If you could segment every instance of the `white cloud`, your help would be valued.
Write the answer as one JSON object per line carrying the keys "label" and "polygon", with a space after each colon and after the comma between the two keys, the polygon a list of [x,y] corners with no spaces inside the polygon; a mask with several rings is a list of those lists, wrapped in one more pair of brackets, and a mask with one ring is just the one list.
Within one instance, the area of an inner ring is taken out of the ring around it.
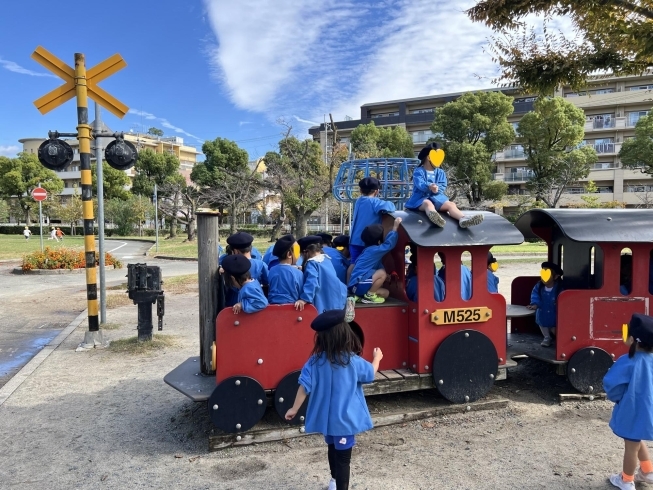
{"label": "white cloud", "polygon": [[0,65],[7,70],[16,73],[21,74],[38,77],[45,77],[60,78],[55,75],[50,73],[40,72],[36,72],[25,68],[12,61],[6,60],[0,58]]}
{"label": "white cloud", "polygon": [[293,115],[293,118],[296,120],[301,123],[308,124],[314,126],[318,125],[321,123],[313,121],[301,118],[295,115]]}
{"label": "white cloud", "polygon": [[142,117],[148,120],[155,120],[158,118],[152,114],[147,112],[134,109],[129,109],[128,113],[133,114]]}
{"label": "white cloud", "polygon": [[158,117],[153,114],[148,112],[135,109],[129,109],[128,113],[137,116],[145,118],[147,120],[158,121],[161,126],[165,128],[173,131],[176,133],[185,135],[203,143],[205,140],[202,139],[190,133],[179,127],[172,125],[167,119]]}
{"label": "white cloud", "polygon": [[252,124],[252,122],[248,121],[240,121],[239,124],[240,128],[241,127],[245,125]]}
{"label": "white cloud", "polygon": [[18,152],[20,151],[20,147],[16,145],[10,145],[6,146],[0,145],[0,156],[15,157]]}

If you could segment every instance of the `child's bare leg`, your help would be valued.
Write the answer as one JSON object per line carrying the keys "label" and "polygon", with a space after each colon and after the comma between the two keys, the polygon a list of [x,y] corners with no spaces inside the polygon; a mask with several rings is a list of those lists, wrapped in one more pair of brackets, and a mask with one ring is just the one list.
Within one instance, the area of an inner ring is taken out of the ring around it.
{"label": "child's bare leg", "polygon": [[646,444],[642,441],[640,444],[637,455],[639,461],[650,461],[650,456]]}
{"label": "child's bare leg", "polygon": [[431,211],[435,211],[435,207],[433,203],[429,200],[425,199],[421,205],[420,204],[419,210],[425,212]]}
{"label": "child's bare leg", "polygon": [[627,475],[634,475],[638,462],[638,453],[643,442],[636,442],[624,440],[625,444],[625,447],[623,463],[623,473]]}
{"label": "child's bare leg", "polygon": [[383,269],[379,269],[373,274],[372,279],[373,283],[369,290],[370,295],[378,292],[382,287],[387,277],[387,272]]}
{"label": "child's bare leg", "polygon": [[435,206],[429,199],[425,199],[421,205],[420,204],[419,210],[425,212],[430,221],[441,228],[445,226],[445,221],[443,217],[436,211]]}
{"label": "child's bare leg", "polygon": [[484,219],[482,214],[478,213],[470,216],[466,216],[458,209],[456,204],[450,201],[447,201],[441,206],[440,210],[443,211],[448,212],[451,217],[458,220],[460,228],[468,228],[468,227],[480,224]]}
{"label": "child's bare leg", "polygon": [[448,213],[453,219],[459,220],[464,217],[464,214],[458,209],[456,204],[450,201],[447,201],[441,206],[440,211]]}
{"label": "child's bare leg", "polygon": [[385,299],[387,299],[389,296],[389,290],[386,289],[386,288],[380,287],[375,293],[379,296]]}

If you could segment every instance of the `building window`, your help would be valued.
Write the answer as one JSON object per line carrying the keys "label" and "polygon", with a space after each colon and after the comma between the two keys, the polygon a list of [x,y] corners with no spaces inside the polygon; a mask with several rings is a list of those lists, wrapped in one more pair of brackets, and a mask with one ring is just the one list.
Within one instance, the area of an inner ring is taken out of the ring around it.
{"label": "building window", "polygon": [[588,146],[592,146],[598,154],[607,153],[615,153],[615,147],[613,138],[605,138],[597,139],[593,141],[584,140],[578,147]]}
{"label": "building window", "polygon": [[644,111],[636,111],[627,113],[628,117],[628,126],[635,126],[641,117],[647,116],[649,113],[648,109]]}
{"label": "building window", "polygon": [[601,162],[594,164],[592,168],[595,170],[611,169],[618,168],[618,164],[616,164],[612,162]]}
{"label": "building window", "polygon": [[586,122],[593,122],[593,129],[614,128],[615,126],[615,120],[613,114],[601,114],[597,115],[586,116]]}
{"label": "building window", "polygon": [[413,139],[413,143],[416,144],[426,143],[428,140],[436,136],[431,130],[426,130],[422,131],[416,131],[411,133]]}
{"label": "building window", "polygon": [[651,90],[653,89],[653,84],[651,84],[649,85],[633,86],[628,88],[629,91]]}
{"label": "building window", "polygon": [[628,185],[625,190],[627,192],[653,192],[653,185]]}
{"label": "building window", "polygon": [[435,112],[435,108],[428,108],[424,109],[419,109],[411,110],[410,109],[409,114],[416,114],[429,113],[433,113]]}
{"label": "building window", "polygon": [[512,145],[504,151],[504,157],[507,158],[524,158],[525,155],[523,146],[521,145]]}

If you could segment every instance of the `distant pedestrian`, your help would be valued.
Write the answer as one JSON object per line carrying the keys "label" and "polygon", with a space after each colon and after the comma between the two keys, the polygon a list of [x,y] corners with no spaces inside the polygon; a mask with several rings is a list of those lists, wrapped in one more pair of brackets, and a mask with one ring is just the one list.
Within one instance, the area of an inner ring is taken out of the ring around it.
{"label": "distant pedestrian", "polygon": [[58,242],[59,240],[57,237],[57,235],[55,227],[51,227],[50,235],[48,239],[49,240],[54,240]]}
{"label": "distant pedestrian", "polygon": [[56,235],[57,239],[63,241],[64,234],[62,230],[58,227],[56,229]]}
{"label": "distant pedestrian", "polygon": [[25,226],[24,231],[23,229],[23,234],[26,240],[30,240],[29,239],[32,233],[31,232],[28,227],[29,226]]}

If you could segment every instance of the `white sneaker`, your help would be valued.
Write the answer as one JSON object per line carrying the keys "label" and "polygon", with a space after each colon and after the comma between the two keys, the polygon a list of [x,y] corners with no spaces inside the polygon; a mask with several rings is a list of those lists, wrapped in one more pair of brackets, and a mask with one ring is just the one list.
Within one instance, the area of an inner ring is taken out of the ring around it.
{"label": "white sneaker", "polygon": [[336,480],[332,478],[331,479],[329,483],[328,490],[336,490]]}
{"label": "white sneaker", "polygon": [[635,482],[638,482],[653,483],[653,472],[647,473],[643,473],[641,469],[642,468],[637,468],[634,477]]}
{"label": "white sneaker", "polygon": [[440,214],[439,212],[435,211],[427,211],[427,216],[432,223],[441,228],[443,228],[444,227],[446,223],[444,219]]}
{"label": "white sneaker", "polygon": [[484,218],[483,214],[478,214],[470,216],[465,216],[459,220],[459,226],[464,229],[473,226],[477,225],[483,222]]}
{"label": "white sneaker", "polygon": [[635,490],[636,488],[634,482],[624,482],[622,478],[622,473],[618,473],[610,476],[609,480],[612,485],[623,490]]}
{"label": "white sneaker", "polygon": [[545,337],[541,343],[541,346],[546,347],[550,347],[552,343],[552,339],[549,337]]}
{"label": "white sneaker", "polygon": [[356,302],[355,298],[350,296],[351,297],[347,297],[346,301],[345,316],[345,321],[346,323],[350,323],[354,320],[355,316],[355,302]]}

